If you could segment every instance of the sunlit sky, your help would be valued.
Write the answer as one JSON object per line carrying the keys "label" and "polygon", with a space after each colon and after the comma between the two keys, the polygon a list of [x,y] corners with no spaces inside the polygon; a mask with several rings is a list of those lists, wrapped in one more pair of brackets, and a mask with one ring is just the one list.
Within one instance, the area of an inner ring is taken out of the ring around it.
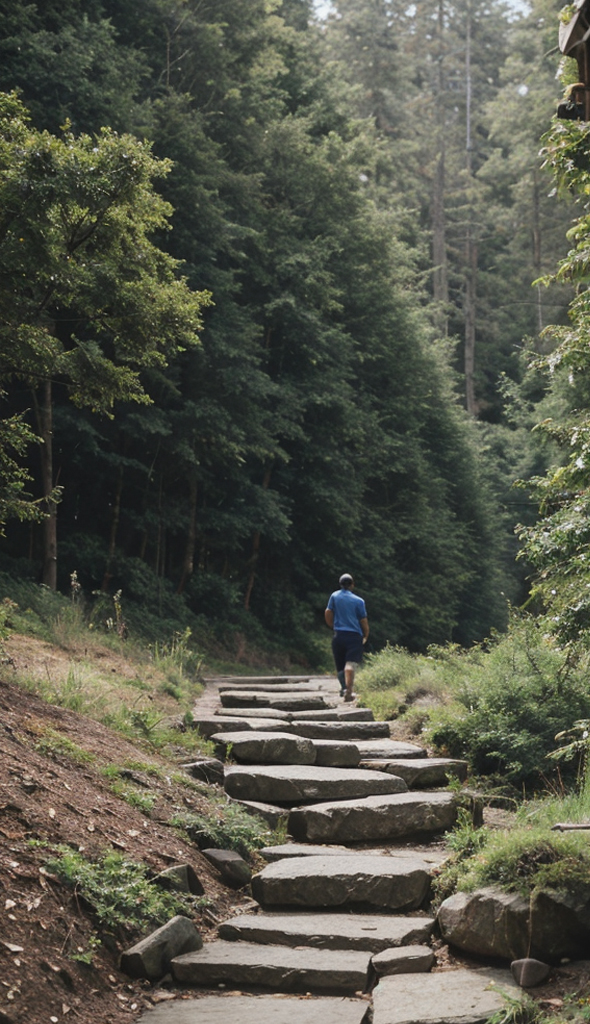
{"label": "sunlit sky", "polygon": [[[317,14],[321,17],[325,17],[331,7],[330,0],[314,0],[314,3]],[[509,7],[520,13],[526,13],[529,9],[529,4],[524,0],[506,0]]]}

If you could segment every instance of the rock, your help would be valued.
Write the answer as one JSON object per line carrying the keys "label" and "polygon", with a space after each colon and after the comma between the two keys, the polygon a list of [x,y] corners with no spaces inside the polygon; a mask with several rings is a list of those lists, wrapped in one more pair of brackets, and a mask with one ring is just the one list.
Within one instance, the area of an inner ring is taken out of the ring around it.
{"label": "rock", "polygon": [[400,974],[426,973],[430,971],[435,961],[435,955],[430,947],[423,945],[405,945],[397,948],[387,948],[374,955],[371,961],[372,966],[378,978]]}
{"label": "rock", "polygon": [[264,907],[278,906],[363,908],[396,911],[416,909],[422,905],[429,893],[432,863],[427,863],[420,854],[388,856],[358,853],[356,857],[344,856],[321,856],[302,858],[289,858],[269,864],[252,878],[252,895]]}
{"label": "rock", "polygon": [[156,883],[165,888],[174,889],[195,895],[203,895],[205,891],[193,867],[189,864],[183,864],[169,867],[158,874],[153,880]]}
{"label": "rock", "polygon": [[217,715],[213,716],[198,716],[193,721],[191,727],[198,731],[204,738],[208,739],[217,732],[254,730],[275,731],[283,731],[288,728],[290,724],[278,718],[273,719],[250,717],[223,717]]}
{"label": "rock", "polygon": [[184,764],[183,763],[180,767],[193,777],[210,784],[216,784],[223,785],[224,773],[224,768],[223,764],[220,760],[212,758],[209,758]]}
{"label": "rock", "polygon": [[328,767],[358,767],[360,760],[360,754],[357,746],[352,741],[338,740],[323,740],[307,740],[312,743],[315,754],[315,764]]}
{"label": "rock", "polygon": [[226,769],[224,786],[227,793],[234,798],[266,802],[271,800],[275,803],[299,803],[303,801],[328,799],[347,800],[378,794],[400,793],[407,790],[406,784],[394,776],[374,772],[352,771],[344,769],[299,765],[233,766]]}
{"label": "rock", "polygon": [[532,957],[552,964],[564,957],[576,957],[585,954],[590,940],[590,908],[586,902],[564,894],[541,892],[536,895],[531,906],[529,900],[515,894],[507,894],[494,887],[486,887],[469,894],[458,893],[444,901],[439,909],[438,918],[441,931],[445,940],[463,950],[477,955],[498,957],[512,961]]}
{"label": "rock", "polygon": [[[456,820],[456,803],[452,794],[445,792],[427,793],[403,793],[381,796],[370,796],[360,800],[345,800],[321,803],[293,809],[289,815],[288,825],[290,836],[299,841],[339,843],[387,840],[421,834],[436,834],[450,829]],[[384,778],[393,777],[383,773]],[[374,773],[378,778],[382,773]]]}
{"label": "rock", "polygon": [[333,710],[317,712],[313,711],[290,712],[290,719],[293,721],[358,721],[374,721],[374,717],[373,713],[370,709],[358,708],[349,709],[345,706],[341,706]]}
{"label": "rock", "polygon": [[373,995],[373,1024],[460,1024],[483,1024],[495,1013],[506,1008],[503,992],[516,999],[520,998],[519,990],[515,987],[508,971],[488,969],[474,970],[462,969],[421,975],[405,974],[382,978]]}
{"label": "rock", "polygon": [[235,800],[230,797],[230,802],[237,804],[243,808],[246,812],[263,819],[271,829],[275,830],[286,823],[288,812],[285,808],[261,802],[241,800]]}
{"label": "rock", "polygon": [[533,958],[524,958],[512,962],[510,966],[512,976],[517,984],[521,987],[528,988],[541,984],[547,979],[551,971],[551,966]]}
{"label": "rock", "polygon": [[361,1024],[366,1011],[366,1003],[357,999],[322,996],[318,998],[306,997],[304,1003],[300,997],[284,997],[277,999],[274,995],[240,996],[231,996],[226,999],[214,995],[192,1000],[186,999],[151,1009],[139,1018],[138,1024],[206,1024],[298,1024]]}
{"label": "rock", "polygon": [[312,742],[302,737],[281,732],[225,732],[213,734],[211,739],[216,745],[216,749],[225,757],[229,755],[237,761],[258,764],[296,764],[313,765],[316,760],[316,751]]}
{"label": "rock", "polygon": [[220,699],[222,706],[228,708],[275,707],[284,711],[311,710],[321,710],[335,706],[327,697],[320,693],[268,693],[253,691],[245,691],[231,690],[220,693]]}
{"label": "rock", "polygon": [[177,957],[172,962],[173,977],[181,984],[211,986],[222,984],[271,987],[277,991],[315,991],[328,990],[350,993],[364,988],[370,954],[361,951],[339,950],[335,952],[308,947],[262,946],[254,943],[217,941],[207,944],[203,949]]}
{"label": "rock", "polygon": [[222,882],[232,888],[242,888],[250,883],[252,875],[249,865],[245,861],[237,852],[229,850],[211,849],[205,849],[201,851],[207,859],[220,873]]}
{"label": "rock", "polygon": [[149,980],[158,980],[169,972],[171,960],[180,954],[199,950],[203,944],[202,939],[191,920],[179,914],[129,949],[122,953],[120,964],[123,972],[134,978],[145,978]]}
{"label": "rock", "polygon": [[386,771],[404,779],[409,788],[428,788],[447,785],[450,777],[464,781],[467,775],[467,761],[442,758],[433,758],[422,757],[418,758],[371,759],[362,759],[359,766],[365,769]]}
{"label": "rock", "polygon": [[322,692],[322,688],[316,683],[308,681],[295,682],[282,682],[270,683],[266,682],[253,684],[251,680],[247,679],[241,682],[220,683],[218,687],[219,693],[241,691],[261,693],[287,693],[291,694],[308,693],[317,693]]}
{"label": "rock", "polygon": [[279,676],[228,676],[204,678],[205,683],[210,682],[219,685],[245,685],[249,688],[254,687],[259,684],[266,685],[270,684],[285,685],[290,683],[309,682],[310,676],[293,676],[281,675]]}
{"label": "rock", "polygon": [[425,942],[431,933],[435,922],[431,917],[407,917],[383,914],[299,913],[278,913],[274,912],[239,916],[221,924],[218,930],[220,938],[232,941],[240,940],[265,944],[276,944],[292,946],[302,945],[330,949],[358,949],[377,953],[382,950],[392,951],[392,947],[405,946],[411,943]]}
{"label": "rock", "polygon": [[285,844],[264,848],[259,851],[260,855],[268,862],[273,862],[290,857],[334,855],[342,856],[343,855],[358,855],[358,851],[354,849],[350,849],[343,846],[333,846],[306,844],[285,843]]}
{"label": "rock", "polygon": [[[248,717],[259,718],[280,719],[286,722],[290,719],[292,713],[275,708],[261,708],[257,707],[248,709]],[[236,717],[236,713],[234,709],[228,708],[218,708],[215,713],[216,716],[225,717]]]}
{"label": "rock", "polygon": [[385,738],[389,736],[389,724],[385,722],[343,720],[339,716],[339,720],[330,722],[291,720],[291,730],[298,735],[314,739],[340,739],[350,740],[356,743],[360,740],[367,740],[381,737]]}
{"label": "rock", "polygon": [[401,758],[406,759],[426,758],[427,754],[425,749],[413,743],[395,740],[388,737],[382,738],[367,737],[363,739],[359,738],[357,742],[362,760],[388,760]]}

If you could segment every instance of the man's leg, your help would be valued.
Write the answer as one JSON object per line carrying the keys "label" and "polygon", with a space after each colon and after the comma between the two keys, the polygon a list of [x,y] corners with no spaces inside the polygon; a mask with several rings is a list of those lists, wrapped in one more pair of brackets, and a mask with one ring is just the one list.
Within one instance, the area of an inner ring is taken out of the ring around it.
{"label": "man's leg", "polygon": [[353,690],[356,667],[357,667],[356,663],[351,661],[347,661],[345,667],[344,671],[346,688],[346,692],[344,698],[347,703],[354,699],[353,694]]}
{"label": "man's leg", "polygon": [[340,684],[340,696],[344,696],[346,690],[345,669],[337,672],[337,676]]}

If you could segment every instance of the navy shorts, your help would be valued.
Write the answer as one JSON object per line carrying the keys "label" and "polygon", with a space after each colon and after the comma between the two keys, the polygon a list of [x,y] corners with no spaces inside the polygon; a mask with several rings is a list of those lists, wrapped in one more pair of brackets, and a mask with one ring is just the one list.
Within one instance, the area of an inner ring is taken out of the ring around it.
{"label": "navy shorts", "polygon": [[333,632],[332,648],[337,672],[343,671],[347,662],[354,662],[361,665],[363,657],[363,650],[362,635],[356,632],[339,630]]}

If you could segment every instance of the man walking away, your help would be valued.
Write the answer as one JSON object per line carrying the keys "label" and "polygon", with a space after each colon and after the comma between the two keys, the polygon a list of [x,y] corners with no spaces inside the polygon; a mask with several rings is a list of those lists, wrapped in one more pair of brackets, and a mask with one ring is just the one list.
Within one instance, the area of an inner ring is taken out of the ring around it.
{"label": "man walking away", "polygon": [[347,703],[354,699],[353,687],[356,668],[361,666],[363,655],[363,646],[369,637],[369,628],[364,599],[352,593],[355,582],[350,574],[345,573],[339,578],[340,590],[333,592],[330,597],[325,612],[325,620],[329,628],[333,629],[332,648],[342,695]]}

